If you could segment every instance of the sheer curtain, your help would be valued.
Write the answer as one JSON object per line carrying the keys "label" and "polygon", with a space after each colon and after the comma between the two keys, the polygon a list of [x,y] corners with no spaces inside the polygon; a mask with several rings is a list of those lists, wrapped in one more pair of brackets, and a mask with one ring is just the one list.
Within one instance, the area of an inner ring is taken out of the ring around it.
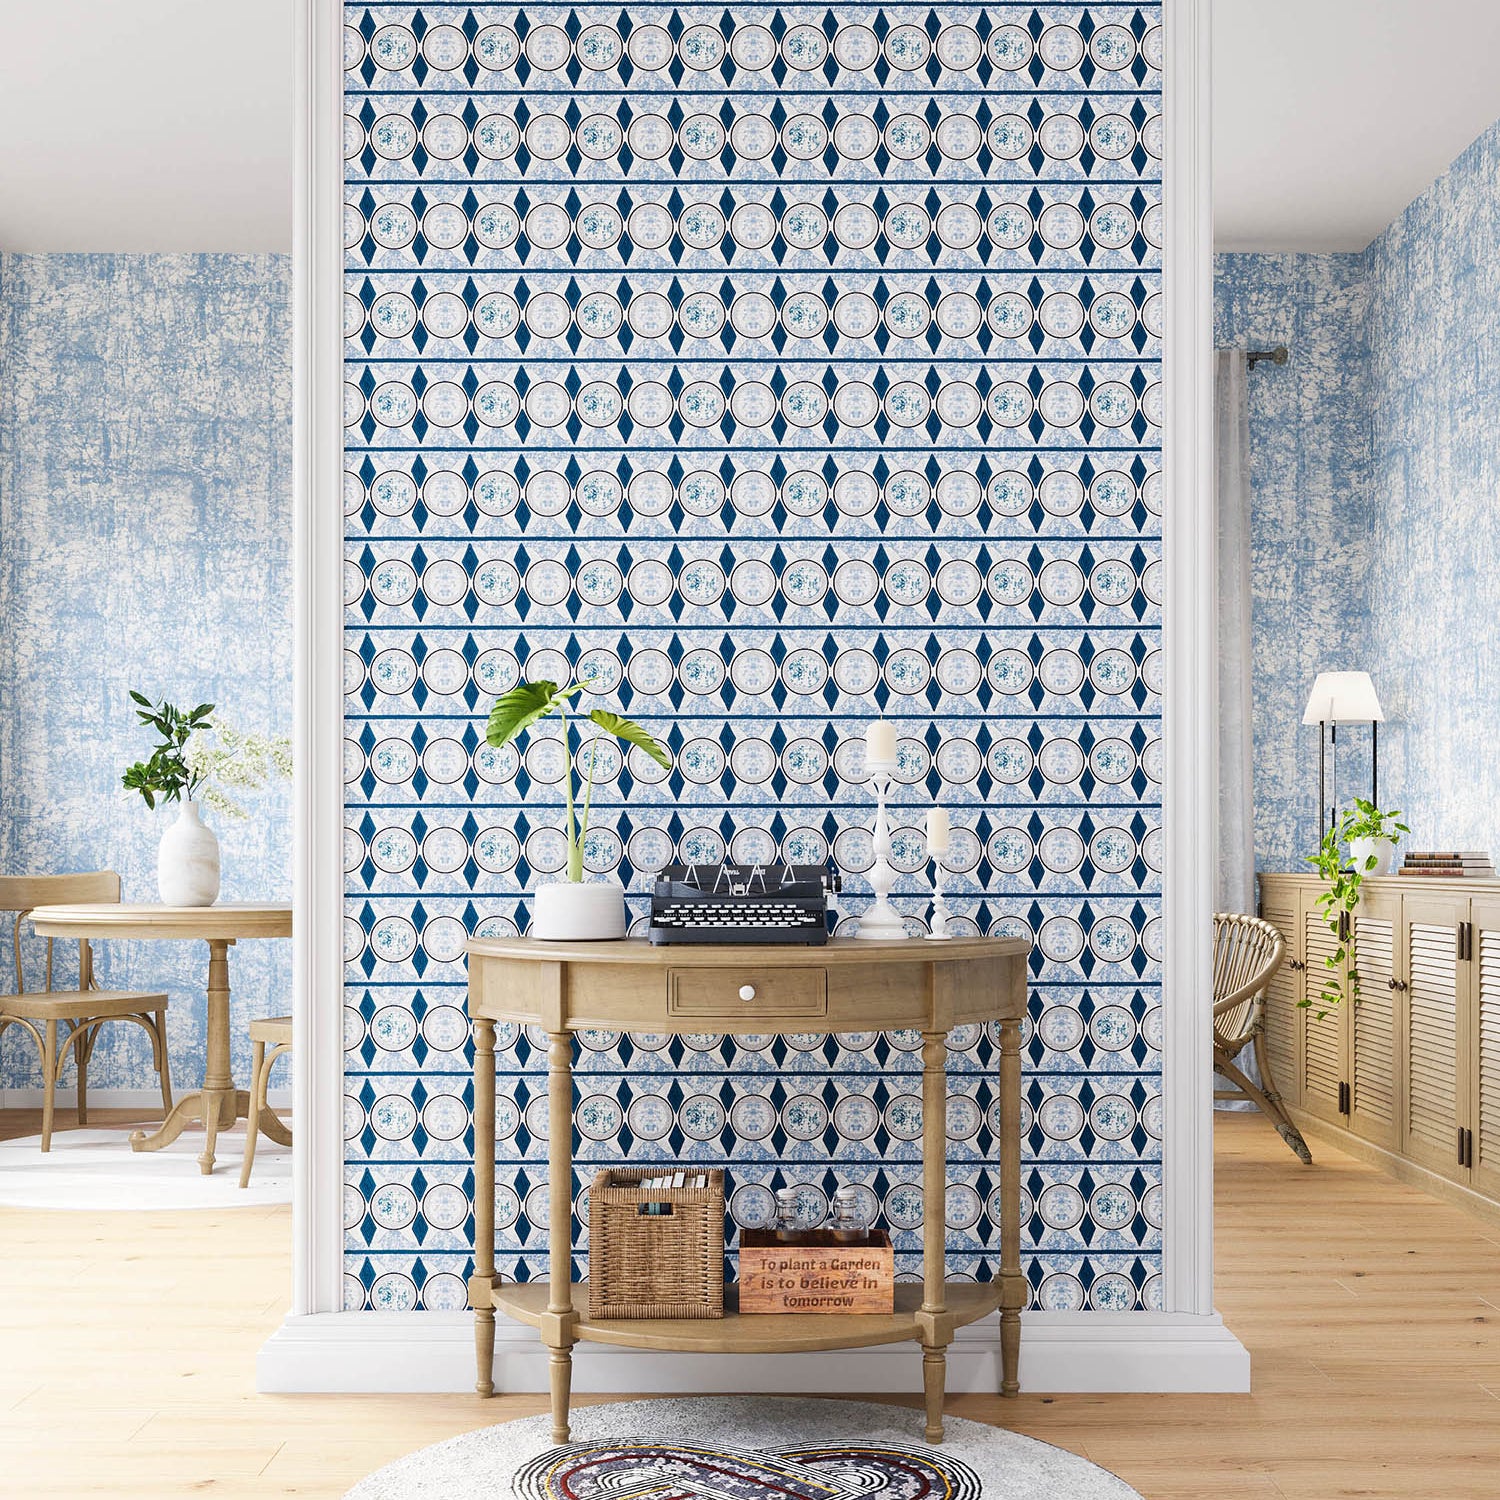
{"label": "sheer curtain", "polygon": [[[1251,769],[1251,630],[1249,425],[1247,363],[1243,351],[1220,351],[1216,357],[1216,433],[1218,633],[1218,865],[1215,910],[1248,913],[1254,911],[1254,838]],[[1258,1083],[1253,1053],[1247,1049],[1239,1063]],[[1249,1101],[1220,1102],[1220,1109],[1250,1109]]]}

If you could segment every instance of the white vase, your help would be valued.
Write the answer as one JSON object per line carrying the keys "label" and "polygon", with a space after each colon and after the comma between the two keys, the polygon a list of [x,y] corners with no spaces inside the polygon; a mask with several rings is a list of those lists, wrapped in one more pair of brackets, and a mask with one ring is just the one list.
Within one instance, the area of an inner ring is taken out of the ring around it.
{"label": "white vase", "polygon": [[201,821],[199,805],[191,800],[182,800],[177,818],[166,828],[160,841],[158,859],[158,887],[162,902],[171,906],[209,906],[215,902],[220,889],[220,851],[216,834]]}
{"label": "white vase", "polygon": [[[1354,870],[1367,878],[1373,878],[1389,874],[1394,861],[1395,841],[1389,838],[1356,838],[1350,840],[1349,845],[1351,863]],[[1372,856],[1377,860],[1373,869],[1366,869],[1367,862]]]}
{"label": "white vase", "polygon": [[604,880],[595,882],[556,881],[539,887],[536,893],[530,935],[535,938],[556,941],[587,941],[617,939],[626,936],[626,918],[623,887],[618,881]]}

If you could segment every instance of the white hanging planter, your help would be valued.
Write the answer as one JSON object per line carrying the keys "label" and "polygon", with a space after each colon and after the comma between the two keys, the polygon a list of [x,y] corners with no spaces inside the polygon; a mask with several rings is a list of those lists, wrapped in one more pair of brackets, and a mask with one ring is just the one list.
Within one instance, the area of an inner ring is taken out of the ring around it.
{"label": "white hanging planter", "polygon": [[623,938],[626,934],[626,916],[623,886],[615,879],[588,882],[554,881],[536,889],[530,936],[538,939],[556,941],[591,941]]}
{"label": "white hanging planter", "polygon": [[[1396,843],[1391,838],[1354,838],[1349,841],[1350,860],[1354,871],[1367,878],[1374,878],[1389,874],[1393,865]],[[1366,863],[1371,856],[1375,857],[1376,863],[1373,869],[1366,869]]]}
{"label": "white hanging planter", "polygon": [[170,906],[210,906],[217,898],[220,887],[220,850],[216,834],[201,820],[199,804],[190,799],[182,799],[177,819],[168,825],[160,841],[158,857],[158,887],[162,902]]}

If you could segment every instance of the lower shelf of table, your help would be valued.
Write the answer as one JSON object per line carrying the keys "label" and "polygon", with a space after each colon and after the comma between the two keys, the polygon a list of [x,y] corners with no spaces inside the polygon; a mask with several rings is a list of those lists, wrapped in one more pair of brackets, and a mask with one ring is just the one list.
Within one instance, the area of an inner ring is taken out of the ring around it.
{"label": "lower shelf of table", "polygon": [[[895,1311],[890,1314],[799,1313],[795,1314],[742,1314],[730,1309],[733,1293],[726,1288],[726,1313],[722,1319],[591,1319],[588,1314],[588,1284],[574,1283],[571,1298],[577,1318],[573,1331],[577,1339],[646,1349],[714,1353],[800,1352],[860,1347],[922,1339],[923,1332],[919,1316],[923,1293],[919,1283],[898,1283],[895,1289]],[[947,1282],[943,1322],[953,1328],[979,1320],[999,1308],[1002,1292],[999,1282],[983,1284]],[[532,1327],[542,1326],[550,1297],[547,1282],[494,1284],[490,1290],[490,1307]]]}

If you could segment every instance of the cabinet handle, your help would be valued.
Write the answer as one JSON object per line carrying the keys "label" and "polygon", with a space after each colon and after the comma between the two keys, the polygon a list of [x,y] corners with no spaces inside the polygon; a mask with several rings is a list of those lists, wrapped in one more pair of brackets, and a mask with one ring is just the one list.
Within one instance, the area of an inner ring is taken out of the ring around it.
{"label": "cabinet handle", "polygon": [[752,1002],[756,997],[756,991],[753,985],[745,984],[740,987],[738,993],[740,1000],[744,1002]]}
{"label": "cabinet handle", "polygon": [[1465,1128],[1460,1126],[1457,1130],[1457,1164],[1461,1167],[1466,1165],[1465,1155],[1466,1135]]}
{"label": "cabinet handle", "polygon": [[1407,990],[1407,983],[1393,976],[1388,979],[1388,987],[1393,993]]}

